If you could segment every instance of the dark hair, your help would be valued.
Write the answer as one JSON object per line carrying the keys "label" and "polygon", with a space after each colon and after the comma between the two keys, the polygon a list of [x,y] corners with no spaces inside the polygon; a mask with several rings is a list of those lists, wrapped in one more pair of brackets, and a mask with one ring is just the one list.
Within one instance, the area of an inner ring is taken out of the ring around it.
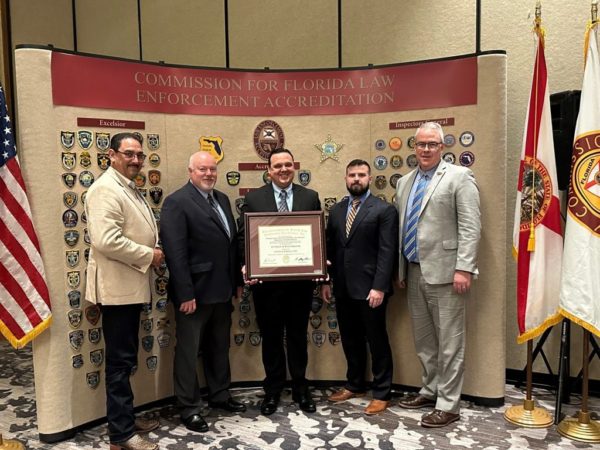
{"label": "dark hair", "polygon": [[137,141],[143,146],[143,136],[138,132],[124,132],[113,135],[110,142],[110,149],[116,151],[121,147],[121,142],[125,139],[133,139]]}
{"label": "dark hair", "polygon": [[346,172],[347,172],[349,168],[359,166],[363,166],[363,165],[368,167],[368,171],[370,175],[371,169],[371,168],[368,162],[364,160],[360,159],[355,159],[351,161],[350,161],[346,167]]}
{"label": "dark hair", "polygon": [[278,154],[285,153],[289,154],[292,158],[293,161],[294,159],[294,157],[291,151],[285,148],[276,148],[269,154],[268,161],[268,165],[270,168],[271,164],[271,159],[273,155]]}

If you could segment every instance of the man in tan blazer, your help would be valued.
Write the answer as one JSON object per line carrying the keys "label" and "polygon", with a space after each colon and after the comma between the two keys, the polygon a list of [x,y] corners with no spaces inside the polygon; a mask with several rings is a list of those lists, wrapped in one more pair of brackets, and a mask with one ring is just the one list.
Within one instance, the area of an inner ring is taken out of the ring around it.
{"label": "man in tan blazer", "polygon": [[469,291],[473,277],[477,274],[477,255],[481,229],[478,188],[471,170],[447,163],[441,159],[444,143],[443,130],[438,123],[429,122],[421,125],[415,136],[415,146],[418,168],[401,178],[397,186],[397,200],[399,208],[400,232],[399,282],[401,287],[408,287],[407,296],[417,354],[423,366],[422,387],[418,395],[399,402],[400,407],[411,409],[433,406],[434,410],[421,418],[421,426],[431,428],[442,427],[459,420],[460,399],[464,370],[465,324],[465,294]]}
{"label": "man in tan blazer", "polygon": [[91,247],[87,271],[86,300],[102,306],[102,325],[105,343],[105,365],[108,425],[111,450],[146,450],[159,449],[157,445],[142,438],[136,432],[150,431],[159,425],[157,420],[135,419],[133,409],[133,394],[129,379],[133,367],[137,364],[138,334],[142,304],[151,300],[151,266],[159,267],[165,257],[158,247],[158,230],[153,214],[145,200],[137,190],[133,181],[141,169],[146,156],[142,149],[142,136],[134,133],[120,133],[112,136],[109,153],[111,166],[88,190],[85,204]]}

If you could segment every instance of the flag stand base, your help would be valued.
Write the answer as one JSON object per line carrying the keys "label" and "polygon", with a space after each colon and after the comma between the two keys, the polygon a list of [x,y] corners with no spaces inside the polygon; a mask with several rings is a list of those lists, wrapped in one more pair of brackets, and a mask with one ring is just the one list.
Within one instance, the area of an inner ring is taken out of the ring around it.
{"label": "flag stand base", "polygon": [[25,446],[23,444],[16,440],[3,440],[1,433],[0,435],[0,450],[25,450]]}
{"label": "flag stand base", "polygon": [[514,406],[507,409],[504,414],[504,419],[515,425],[527,428],[546,428],[552,425],[553,420],[549,413],[543,408],[535,406],[534,400],[525,399],[523,406]]}
{"label": "flag stand base", "polygon": [[589,412],[580,411],[577,418],[568,418],[560,422],[557,428],[559,434],[566,437],[577,441],[591,443],[596,443],[600,442],[600,423],[591,420]]}

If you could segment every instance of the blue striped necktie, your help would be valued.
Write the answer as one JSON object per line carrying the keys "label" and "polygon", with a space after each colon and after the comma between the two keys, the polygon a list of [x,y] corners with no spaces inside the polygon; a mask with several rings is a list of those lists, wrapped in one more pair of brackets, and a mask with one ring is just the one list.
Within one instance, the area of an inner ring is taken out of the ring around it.
{"label": "blue striped necktie", "polygon": [[417,255],[417,226],[423,198],[424,197],[428,178],[427,175],[422,175],[419,181],[412,200],[406,221],[404,239],[403,243],[405,256],[409,262],[415,262]]}

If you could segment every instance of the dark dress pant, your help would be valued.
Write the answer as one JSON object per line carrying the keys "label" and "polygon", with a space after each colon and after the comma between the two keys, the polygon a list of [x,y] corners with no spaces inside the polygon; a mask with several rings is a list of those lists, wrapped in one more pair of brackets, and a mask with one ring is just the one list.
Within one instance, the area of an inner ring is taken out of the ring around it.
{"label": "dark dress pant", "polygon": [[127,305],[102,305],[102,326],[105,344],[105,379],[107,402],[107,415],[109,436],[110,442],[115,443],[127,440],[135,433],[134,398],[130,382],[130,377],[132,370],[137,364],[137,357],[138,353],[141,304],[131,304]]}
{"label": "dark dress pant", "polygon": [[195,313],[186,315],[176,308],[176,332],[177,342],[175,350],[174,369],[174,390],[179,404],[181,417],[186,419],[195,414],[200,414],[202,407],[201,389],[198,381],[197,370],[198,359],[201,358],[208,391],[208,401],[213,402],[226,402],[230,396],[229,389],[231,378],[229,359],[230,335],[232,306],[230,300],[223,303],[207,304],[198,304]]}
{"label": "dark dress pant", "polygon": [[373,380],[371,384],[372,395],[374,399],[383,400],[389,400],[391,396],[391,389],[393,373],[393,365],[392,354],[387,332],[386,321],[387,295],[382,304],[376,308],[371,308],[365,299],[354,299],[341,297],[336,297],[336,304],[337,316],[343,350],[347,361],[347,380],[346,389],[355,392],[366,392],[365,376],[367,361],[367,343],[371,354]]}
{"label": "dark dress pant", "polygon": [[308,360],[307,345],[307,331],[312,299],[314,283],[307,281],[275,281],[253,286],[253,297],[256,310],[256,316],[262,339],[262,356],[264,368],[266,375],[263,386],[266,394],[271,395],[279,395],[284,388],[287,376],[286,369],[286,359],[292,382],[292,389],[295,394],[301,394],[307,391],[306,369]]}

